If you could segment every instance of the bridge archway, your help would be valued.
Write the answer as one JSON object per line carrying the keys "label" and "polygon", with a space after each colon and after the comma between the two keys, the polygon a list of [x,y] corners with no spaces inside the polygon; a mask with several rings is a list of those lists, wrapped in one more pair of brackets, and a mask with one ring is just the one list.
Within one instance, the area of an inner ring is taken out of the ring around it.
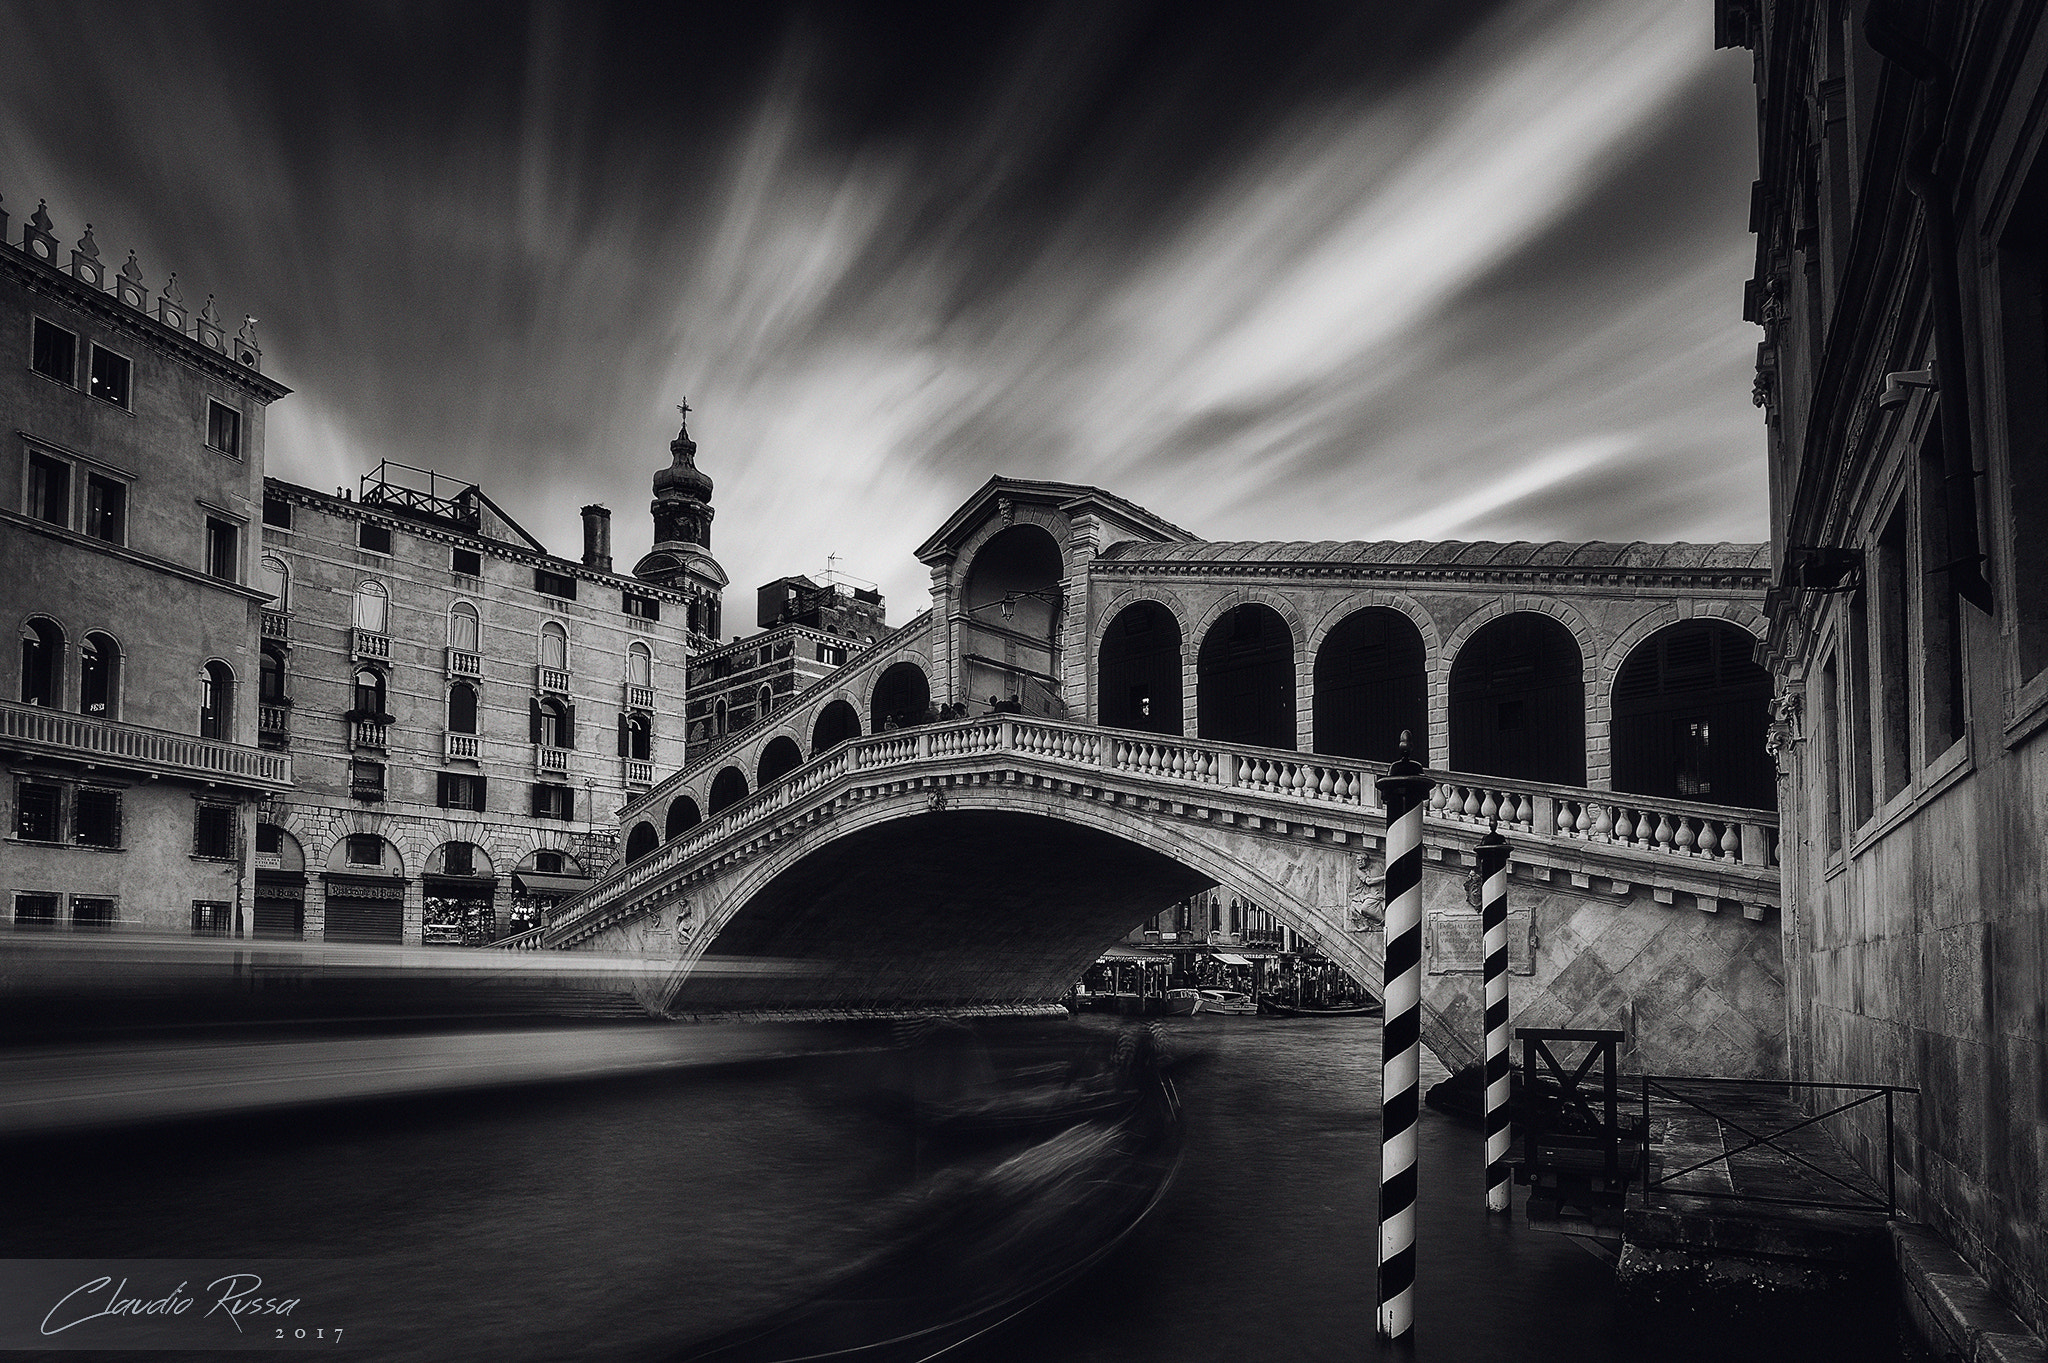
{"label": "bridge archway", "polygon": [[756,789],[763,789],[803,764],[804,756],[794,739],[785,734],[777,736],[763,748],[758,766]]}
{"label": "bridge archway", "polygon": [[1773,687],[1770,674],[1751,659],[1755,640],[1747,631],[1721,620],[1696,619],[1665,626],[1633,648],[1617,673],[1611,695],[1612,786],[1616,791],[1754,808],[1776,808],[1776,769],[1764,746]]}
{"label": "bridge archway", "polygon": [[637,861],[657,850],[660,840],[653,825],[645,820],[635,824],[627,835],[625,857],[629,864]]}
{"label": "bridge archway", "polygon": [[1017,699],[1027,714],[1060,715],[1066,710],[1060,692],[1060,637],[1063,615],[1065,562],[1061,546],[1051,533],[1039,525],[1020,523],[999,531],[977,549],[966,573],[960,598],[966,618],[960,635],[961,687],[970,701]]}
{"label": "bridge archway", "polygon": [[1203,639],[1197,661],[1197,721],[1199,738],[1285,749],[1297,748],[1294,632],[1277,611],[1261,603],[1248,602],[1232,608],[1216,620]]}
{"label": "bridge archway", "polygon": [[1313,742],[1316,753],[1386,762],[1399,758],[1400,735],[1410,733],[1410,757],[1427,764],[1429,659],[1421,632],[1405,614],[1391,607],[1369,606],[1349,614],[1325,636],[1314,661]]}
{"label": "bridge archway", "polygon": [[870,732],[879,732],[891,721],[899,725],[919,722],[931,703],[929,683],[925,671],[917,663],[906,660],[891,665],[876,681],[872,695]]}
{"label": "bridge archway", "polygon": [[719,771],[713,781],[707,798],[708,814],[715,816],[726,808],[747,798],[749,791],[744,773],[737,766],[727,766]]}
{"label": "bridge archway", "polygon": [[694,799],[686,795],[681,795],[671,802],[666,815],[665,824],[666,839],[673,839],[701,822],[702,815]]}
{"label": "bridge archway", "polygon": [[1449,767],[1461,772],[1576,786],[1586,782],[1584,662],[1578,641],[1566,625],[1546,614],[1520,610],[1482,625],[1460,648],[1449,675]]}
{"label": "bridge archway", "polygon": [[858,714],[854,706],[844,699],[834,699],[820,710],[813,725],[811,756],[818,756],[846,741],[861,736]]}
{"label": "bridge archway", "polygon": [[1098,722],[1105,726],[1174,735],[1182,735],[1182,639],[1180,627],[1172,612],[1157,601],[1139,600],[1122,609],[1102,631],[1097,674]]}

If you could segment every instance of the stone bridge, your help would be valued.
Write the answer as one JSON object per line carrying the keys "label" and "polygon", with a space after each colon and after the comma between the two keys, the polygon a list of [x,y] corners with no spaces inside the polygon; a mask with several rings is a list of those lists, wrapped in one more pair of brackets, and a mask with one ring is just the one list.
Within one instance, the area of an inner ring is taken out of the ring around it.
{"label": "stone bridge", "polygon": [[[832,744],[755,792],[659,840],[650,821],[634,823],[626,860],[559,913],[537,945],[649,956],[674,962],[650,1006],[679,1015],[762,1007],[876,1010],[911,1007],[970,1009],[1058,1000],[1105,945],[1176,900],[1215,884],[1273,913],[1361,981],[1378,987],[1381,945],[1376,886],[1386,825],[1374,782],[1383,764],[1004,714],[856,737]],[[1474,1058],[1480,1036],[1478,912],[1467,889],[1476,843],[1494,818],[1511,842],[1512,1007],[1520,1025],[1621,1027],[1630,1037],[1630,1064],[1662,1070],[1768,1075],[1781,1068],[1783,1012],[1777,938],[1776,819],[1767,813],[1542,783],[1441,773],[1426,816],[1426,1040],[1449,1065]],[[809,966],[762,998],[728,976],[690,973],[696,961],[721,955],[782,958]],[[915,647],[899,634],[792,709],[821,714],[856,678],[886,673],[893,651]],[[687,780],[666,791],[667,802],[686,798]]]}

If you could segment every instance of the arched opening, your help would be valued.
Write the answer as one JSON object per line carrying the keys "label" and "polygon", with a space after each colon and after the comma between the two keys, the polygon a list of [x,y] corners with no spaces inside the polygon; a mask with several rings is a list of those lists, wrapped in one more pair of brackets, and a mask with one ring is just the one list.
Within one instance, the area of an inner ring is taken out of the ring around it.
{"label": "arched opening", "polygon": [[1410,733],[1410,758],[1427,763],[1428,668],[1425,644],[1418,627],[1402,612],[1388,607],[1367,607],[1347,616],[1325,638],[1315,657],[1313,697],[1313,748],[1317,753],[1389,763],[1400,756],[1400,734]]}
{"label": "arched opening", "polygon": [[[113,638],[101,632],[90,632],[85,636],[81,651],[80,688],[80,713],[110,719],[117,716],[121,655],[119,646]],[[266,650],[266,660],[272,655]],[[280,689],[282,677],[280,660]]]}
{"label": "arched opening", "polygon": [[1060,693],[1059,645],[1062,618],[1064,561],[1060,546],[1049,532],[1035,525],[1014,525],[993,536],[974,556],[963,585],[962,602],[966,617],[961,633],[962,686],[970,700],[1016,700],[1024,713],[1055,716],[1066,712]]}
{"label": "arched opening", "polygon": [[59,675],[64,645],[64,632],[55,622],[43,617],[34,617],[25,622],[21,630],[20,700],[25,704],[58,708]]}
{"label": "arched opening", "polygon": [[388,592],[379,582],[365,581],[356,588],[353,612],[354,628],[371,633],[383,634],[388,632]]}
{"label": "arched opening", "polygon": [[1104,629],[1098,658],[1097,701],[1101,725],[1174,735],[1182,734],[1182,638],[1178,623],[1169,609],[1155,602],[1137,601],[1118,613]]}
{"label": "arched opening", "polygon": [[677,797],[669,806],[666,817],[666,838],[672,839],[700,823],[702,816],[694,800],[687,795]]}
{"label": "arched opening", "polygon": [[652,823],[643,821],[635,824],[628,834],[626,845],[626,859],[629,864],[645,857],[657,849],[660,840]]}
{"label": "arched opening", "polygon": [[345,834],[329,852],[327,860],[325,941],[398,945],[403,940],[404,924],[405,866],[400,852],[390,841],[371,831]]}
{"label": "arched opening", "polygon": [[758,690],[756,697],[757,702],[755,716],[756,721],[767,718],[774,708],[774,700],[772,688],[767,685],[763,685]]}
{"label": "arched opening", "polygon": [[540,637],[540,662],[543,667],[559,671],[568,670],[567,635],[564,625],[554,621],[548,621],[543,624]]}
{"label": "arched opening", "polygon": [[448,622],[448,646],[459,651],[475,653],[479,650],[480,628],[480,619],[474,606],[466,602],[459,602],[451,607]]}
{"label": "arched opening", "polygon": [[1776,769],[1764,746],[1773,686],[1770,673],[1753,661],[1754,638],[1741,628],[1721,621],[1695,620],[1664,627],[1633,649],[1615,679],[1611,708],[1612,785],[1616,791],[1762,809],[1776,807]]}
{"label": "arched opening", "polygon": [[627,679],[630,685],[645,687],[651,686],[651,668],[652,664],[651,651],[647,645],[637,641],[629,646],[627,657]]}
{"label": "arched opening", "polygon": [[252,899],[252,935],[258,938],[296,940],[303,938],[303,911],[307,880],[303,848],[287,830],[276,824],[258,822],[255,831],[255,884]]}
{"label": "arched opening", "polygon": [[651,721],[647,715],[635,712],[621,715],[619,722],[619,756],[641,761],[651,760],[651,742],[652,736]]}
{"label": "arched opening", "polygon": [[489,855],[482,847],[464,841],[449,841],[429,853],[422,876],[423,892],[422,942],[426,945],[482,947],[496,940],[496,881]]}
{"label": "arched opening", "polygon": [[795,741],[786,735],[780,735],[764,747],[758,768],[757,789],[764,789],[801,765],[804,759]]}
{"label": "arched opening", "polygon": [[[259,703],[268,706],[278,706],[284,704],[286,693],[286,678],[285,659],[281,650],[266,644],[261,650],[259,681]],[[271,727],[267,721],[263,727]]]}
{"label": "arched opening", "polygon": [[205,664],[202,682],[202,698],[199,731],[201,737],[221,741],[231,741],[233,737],[233,697],[234,675],[226,663],[213,659]]}
{"label": "arched opening", "polygon": [[729,766],[722,769],[714,779],[708,795],[708,813],[713,816],[747,798],[749,792],[744,775],[738,767]]}
{"label": "arched opening", "polygon": [[1274,609],[1254,602],[1234,607],[1215,622],[1203,640],[1198,657],[1198,737],[1288,750],[1296,747],[1294,639],[1286,622]]}
{"label": "arched opening", "polygon": [[450,686],[447,707],[447,727],[450,732],[461,734],[475,734],[477,730],[477,712],[478,706],[476,689],[468,683],[458,682]]}
{"label": "arched opening", "polygon": [[569,709],[552,696],[535,701],[534,716],[534,741],[547,748],[573,748],[573,732]]}
{"label": "arched opening", "polygon": [[814,724],[812,740],[812,755],[817,756],[846,741],[860,736],[860,726],[857,711],[844,699],[835,699],[821,710]]}
{"label": "arched opening", "polygon": [[902,727],[920,722],[930,703],[929,685],[924,671],[914,662],[902,661],[887,668],[877,681],[872,695],[870,732],[879,732],[886,728]]}
{"label": "arched opening", "polygon": [[257,587],[272,598],[266,608],[278,612],[287,612],[290,608],[289,570],[282,560],[274,556],[266,555],[260,559]]}
{"label": "arched opening", "polygon": [[1546,614],[1519,611],[1488,623],[1466,642],[1453,664],[1449,680],[1449,766],[1456,771],[1583,787],[1586,776],[1583,661],[1577,640],[1566,626]]}
{"label": "arched opening", "polygon": [[387,724],[391,720],[386,709],[385,677],[377,669],[365,666],[357,669],[354,676],[354,706],[343,718]]}

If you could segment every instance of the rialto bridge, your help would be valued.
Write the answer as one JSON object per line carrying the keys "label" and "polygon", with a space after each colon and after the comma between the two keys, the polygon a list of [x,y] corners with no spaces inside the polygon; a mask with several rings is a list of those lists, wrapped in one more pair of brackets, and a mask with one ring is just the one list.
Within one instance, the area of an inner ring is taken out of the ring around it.
{"label": "rialto bridge", "polygon": [[[1479,1040],[1478,915],[1467,886],[1476,840],[1496,817],[1513,844],[1513,1008],[1521,1025],[1618,1026],[1630,1033],[1634,1064],[1695,1072],[1770,1073],[1781,1063],[1782,1002],[1768,681],[1749,658],[1768,572],[1759,546],[1400,543],[1228,544],[1205,542],[1097,488],[993,479],[918,550],[932,572],[933,607],[745,730],[712,739],[673,777],[622,810],[622,859],[525,946],[649,954],[675,963],[652,1005],[678,1014],[777,1008],[983,1007],[1056,999],[1107,944],[1172,902],[1213,884],[1274,914],[1368,984],[1378,982],[1377,883],[1385,824],[1373,784],[1404,730],[1441,781],[1428,815],[1426,1038],[1448,1062],[1469,1057]],[[716,956],[775,957],[804,965],[766,998],[692,964]],[[936,708],[957,705],[967,718],[933,723]]]}

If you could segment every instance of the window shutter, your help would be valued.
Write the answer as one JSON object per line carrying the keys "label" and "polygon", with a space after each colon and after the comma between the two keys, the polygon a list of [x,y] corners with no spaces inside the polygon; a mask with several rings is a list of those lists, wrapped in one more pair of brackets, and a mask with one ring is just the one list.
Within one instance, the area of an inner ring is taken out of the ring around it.
{"label": "window shutter", "polygon": [[442,808],[448,808],[450,799],[450,773],[437,773],[437,805]]}
{"label": "window shutter", "polygon": [[530,742],[536,745],[540,744],[542,740],[542,714],[538,698],[529,698],[530,712]]}
{"label": "window shutter", "polygon": [[531,787],[531,814],[537,818],[545,815],[546,788],[542,785],[536,784]]}
{"label": "window shutter", "polygon": [[571,750],[576,749],[576,712],[573,704],[567,704],[563,706],[562,735],[562,747]]}
{"label": "window shutter", "polygon": [[622,713],[618,716],[617,726],[618,756],[625,757],[630,756],[629,749],[628,723],[626,714]]}
{"label": "window shutter", "polygon": [[471,777],[475,798],[474,807],[477,812],[484,812],[487,808],[487,777],[483,775],[478,775]]}

